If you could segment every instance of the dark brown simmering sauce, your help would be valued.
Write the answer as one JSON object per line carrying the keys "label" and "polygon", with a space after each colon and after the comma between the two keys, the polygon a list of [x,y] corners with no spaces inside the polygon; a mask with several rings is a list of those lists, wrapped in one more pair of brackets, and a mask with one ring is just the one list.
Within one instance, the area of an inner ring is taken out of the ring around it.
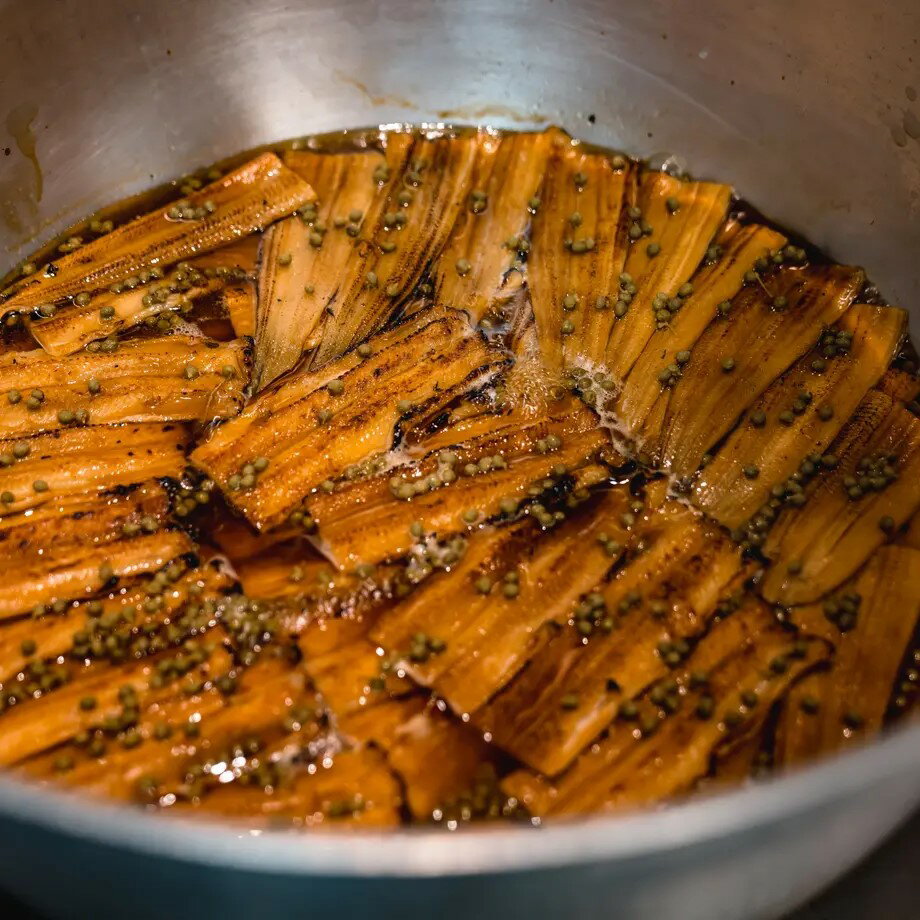
{"label": "dark brown simmering sauce", "polygon": [[884,302],[858,268],[840,265],[765,218],[724,185],[659,172],[621,154],[576,143],[559,129],[532,133],[408,128],[339,133],[251,151],[95,215],[13,270],[0,297],[0,542],[8,573],[0,593],[0,765],[25,777],[170,813],[231,817],[256,826],[459,824],[502,817],[533,821],[668,802],[704,787],[740,783],[858,743],[916,708],[920,598],[920,385],[904,312]]}

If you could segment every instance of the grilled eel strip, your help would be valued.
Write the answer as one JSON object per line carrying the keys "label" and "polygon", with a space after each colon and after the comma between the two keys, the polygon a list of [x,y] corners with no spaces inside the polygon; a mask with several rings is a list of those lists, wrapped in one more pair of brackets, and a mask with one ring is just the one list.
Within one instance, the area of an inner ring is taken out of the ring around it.
{"label": "grilled eel strip", "polygon": [[34,517],[26,512],[4,518],[0,533],[0,545],[4,546],[9,570],[0,599],[0,621],[81,598],[90,598],[115,581],[157,570],[173,559],[191,551],[193,546],[186,534],[172,525],[168,518],[168,499],[162,487],[155,483],[138,486],[126,494],[100,495],[55,506],[48,513]]}
{"label": "grilled eel strip", "polygon": [[327,307],[336,317],[332,327],[325,330],[314,357],[314,365],[321,365],[368,338],[393,315],[394,310],[414,295],[429,265],[441,251],[462,208],[466,206],[470,180],[479,149],[486,143],[487,135],[429,138],[396,134],[388,139],[386,184],[369,209],[363,223],[362,243],[354,248],[342,272],[342,283]]}
{"label": "grilled eel strip", "polygon": [[[369,578],[362,584],[349,579],[332,589],[339,599],[334,615],[323,599],[309,601],[307,618],[297,640],[304,657],[304,668],[328,708],[331,719],[347,742],[366,750],[369,745],[384,750],[387,766],[400,778],[408,808],[417,820],[427,820],[449,810],[449,804],[460,799],[485,776],[493,778],[500,754],[484,740],[479,732],[440,709],[380,657],[366,635],[391,599],[368,591]],[[436,751],[443,766],[437,770],[430,770],[431,757]]]}
{"label": "grilled eel strip", "polygon": [[[500,752],[484,740],[480,732],[451,715],[442,711],[420,692],[384,701],[355,712],[342,723],[344,732],[364,745],[372,744],[384,750],[388,767],[398,776],[405,791],[406,804],[414,819],[421,821],[443,819],[451,810],[451,806],[468,798],[472,800],[467,807],[487,812],[474,817],[499,817],[500,802],[495,802],[495,776],[502,757]],[[436,761],[439,769],[430,769]],[[484,794],[478,788],[485,784]]]}
{"label": "grilled eel strip", "polygon": [[535,769],[553,776],[568,766],[614,717],[620,705],[679,667],[719,611],[723,611],[743,579],[740,551],[726,536],[698,519],[693,512],[674,503],[639,524],[644,551],[633,559],[627,559],[609,582],[591,586],[567,612],[568,616],[516,677],[471,718],[476,725],[493,737],[495,743]]}
{"label": "grilled eel strip", "polygon": [[[60,775],[65,782],[97,794],[130,799],[136,797],[140,781],[146,776],[156,777],[159,784],[176,787],[186,781],[189,768],[209,753],[218,761],[223,747],[242,743],[256,736],[266,742],[265,734],[272,730],[281,735],[283,722],[292,707],[308,707],[314,712],[321,712],[314,695],[305,684],[303,676],[274,657],[265,657],[242,672],[232,699],[220,691],[213,680],[209,680],[195,693],[187,693],[189,680],[168,683],[155,698],[136,686],[132,697],[132,708],[137,710],[134,728],[143,739],[143,744],[129,747],[108,743],[96,762],[81,755],[80,743],[68,742],[76,766]],[[25,760],[22,767],[33,776],[52,776],[62,749],[58,747]],[[97,700],[96,708],[81,713],[79,724],[94,737],[105,737],[104,731],[96,735],[107,713]],[[196,724],[207,726],[207,747],[202,744],[201,736],[184,732],[183,727],[196,712],[201,718]],[[79,691],[82,677],[74,683]]]}
{"label": "grilled eel strip", "polygon": [[78,494],[105,491],[164,476],[178,479],[185,465],[185,448],[191,441],[191,433],[186,425],[152,423],[144,424],[102,425],[64,429],[20,439],[0,439],[0,517],[47,504],[66,502]]}
{"label": "grilled eel strip", "polygon": [[240,307],[252,285],[247,280],[254,272],[259,240],[257,235],[250,236],[180,264],[169,270],[156,268],[141,272],[126,285],[116,284],[113,290],[102,290],[92,297],[85,293],[77,296],[70,305],[46,317],[41,314],[28,319],[27,326],[38,343],[51,355],[61,357],[74,353],[91,342],[115,336],[140,324],[155,325],[165,317],[189,319],[197,301],[218,293],[229,313],[236,314],[237,335],[252,334],[253,328],[242,319]]}
{"label": "grilled eel strip", "polygon": [[[386,766],[399,777],[409,809],[417,819],[427,820],[437,811],[443,814],[449,802],[461,798],[485,774],[493,777],[497,752],[473,729],[441,711],[389,666],[382,670],[382,661],[366,634],[391,599],[398,580],[398,568],[355,575],[331,572],[328,563],[303,558],[303,550],[292,544],[248,561],[239,571],[246,593],[283,602],[290,614],[282,616],[298,636],[304,670],[319,693],[330,720],[347,743],[365,751],[378,747],[385,752]],[[444,768],[433,772],[425,766],[436,749],[444,761]]]}
{"label": "grilled eel strip", "polygon": [[[96,728],[113,735],[135,726],[137,707],[157,704],[175,694],[177,689],[170,685],[160,687],[150,683],[156,675],[156,661],[143,659],[116,665],[92,664],[61,676],[61,684],[35,698],[19,702],[7,709],[2,716],[4,729],[0,750],[0,764],[8,766],[62,744],[84,731],[94,733]],[[209,642],[200,645],[200,654],[191,656],[196,663],[183,670],[188,684],[212,680],[227,671],[233,662],[219,644]],[[87,703],[80,705],[83,699],[93,699],[96,707],[90,710]],[[129,709],[127,721],[122,721],[120,713]],[[160,660],[168,660],[169,653]]]}
{"label": "grilled eel strip", "polygon": [[[302,672],[292,668],[284,656],[266,655],[247,668],[238,668],[222,648],[207,631],[202,642],[187,639],[212,628],[222,591],[229,587],[228,578],[207,566],[172,578],[158,610],[149,612],[150,589],[138,592],[148,605],[129,605],[121,597],[88,614],[79,608],[65,625],[54,622],[52,642],[83,619],[85,631],[96,637],[120,634],[137,644],[139,635],[150,639],[140,664],[96,663],[68,675],[63,687],[27,704],[31,712],[15,707],[7,716],[5,742],[0,755],[31,776],[42,779],[54,778],[92,794],[143,802],[160,801],[215,814],[296,817],[305,794],[319,801],[299,816],[312,822],[348,816],[340,813],[343,800],[359,800],[354,812],[373,812],[369,790],[395,786],[374,752],[336,755],[334,779],[306,780],[308,773],[287,770],[287,762],[296,757],[315,756],[326,729],[324,711]],[[358,759],[371,759],[375,774],[369,778],[367,765],[354,777],[347,765]],[[37,720],[45,726],[43,734],[22,735],[19,724],[34,726]],[[35,654],[35,661],[60,647],[46,641]],[[213,765],[224,762],[232,772],[218,778]],[[389,796],[386,814],[395,814],[400,799]],[[277,799],[265,796],[266,789],[278,792]],[[228,780],[235,784],[233,792],[226,793]]]}
{"label": "grilled eel strip", "polygon": [[867,395],[822,460],[819,474],[802,489],[803,502],[784,506],[763,542],[763,551],[772,561],[761,588],[768,601],[789,605],[814,602],[836,588],[859,569],[871,554],[907,521],[920,506],[920,494],[916,487],[920,458],[920,419],[881,391],[873,390]]}
{"label": "grilled eel strip", "polygon": [[885,373],[878,382],[876,388],[888,395],[895,400],[907,404],[913,404],[917,409],[917,400],[920,395],[920,381],[915,374],[901,368],[891,366]]}
{"label": "grilled eel strip", "polygon": [[374,569],[368,576],[364,576],[365,568],[360,572],[338,570],[303,538],[293,537],[270,545],[255,555],[249,554],[236,560],[230,557],[245,592],[248,596],[304,602],[304,608],[319,614],[340,614],[357,602],[365,585],[370,592],[386,589],[386,568]]}
{"label": "grilled eel strip", "polygon": [[[414,416],[433,416],[459,392],[484,383],[508,362],[505,357],[468,328],[462,315],[450,311],[432,318],[424,313],[371,341],[371,352],[365,359],[355,352],[315,372],[305,371],[289,377],[253,400],[241,414],[217,430],[192,453],[192,460],[223,488],[229,501],[259,529],[278,525],[299,507],[305,496],[344,475],[345,469],[368,461],[392,448],[398,423]],[[251,461],[259,477],[249,486],[241,484],[240,468]]]}
{"label": "grilled eel strip", "polygon": [[819,344],[800,358],[753,403],[693,487],[694,503],[729,528],[739,528],[770,500],[773,486],[785,487],[790,476],[816,455],[822,455],[869,390],[879,381],[900,345],[906,329],[906,313],[894,308],[865,305],[852,306],[832,328],[820,336],[821,340],[841,343],[841,353]]}
{"label": "grilled eel strip", "polygon": [[549,374],[558,376],[563,367],[578,363],[604,364],[610,333],[616,320],[615,301],[610,295],[612,281],[622,274],[627,257],[629,212],[636,208],[637,172],[632,164],[620,157],[615,167],[609,157],[587,151],[563,136],[556,137],[534,218],[527,273],[541,359]]}
{"label": "grilled eel strip", "polygon": [[[5,621],[0,629],[0,681],[5,683],[35,662],[51,663],[61,656],[118,662],[133,652],[166,648],[170,623],[179,626],[187,620],[187,635],[202,624],[197,618],[188,618],[185,607],[201,596],[216,596],[232,587],[231,579],[212,566],[191,566],[181,560],[176,560],[162,570],[162,576],[139,573],[120,580],[118,584],[88,599],[48,605],[44,614]],[[152,594],[147,590],[163,581],[167,590]],[[178,638],[173,628],[170,641],[174,644]]]}
{"label": "grilled eel strip", "polygon": [[[323,829],[384,828],[396,826],[401,822],[403,797],[398,780],[388,769],[384,755],[377,749],[370,747],[341,751],[317,764],[291,760],[291,745],[280,739],[275,750],[270,750],[264,764],[261,760],[252,765],[243,780],[222,785],[212,784],[208,793],[188,803],[181,801],[170,810],[178,815],[198,814],[245,821],[249,826]],[[295,751],[300,738],[292,736]]]}
{"label": "grilled eel strip", "polygon": [[881,730],[888,713],[901,664],[914,636],[920,614],[920,550],[885,545],[872,556],[860,572],[822,602],[791,609],[789,617],[804,629],[826,636],[837,647],[829,668],[808,676],[789,694],[776,730],[775,764],[787,766],[834,752]]}
{"label": "grilled eel strip", "polygon": [[257,301],[256,291],[254,285],[245,280],[234,284],[227,285],[219,291],[217,302],[220,310],[229,320],[235,337],[254,336],[256,329]]}
{"label": "grilled eel strip", "polygon": [[[383,155],[375,151],[331,156],[300,151],[292,151],[285,155],[286,164],[310,183],[319,197],[296,214],[272,226],[264,235],[258,286],[254,379],[261,389],[293,367],[310,347],[315,347],[328,325],[328,335],[334,339],[335,319],[326,312],[341,286],[347,283],[345,267],[352,263],[365,217],[374,200],[381,192],[375,177],[381,175],[386,163]],[[327,353],[335,355],[336,351],[330,346]]]}
{"label": "grilled eel strip", "polygon": [[[315,494],[307,503],[311,523],[319,528],[323,551],[341,566],[372,564],[406,555],[414,545],[468,531],[497,516],[513,517],[549,489],[591,486],[607,474],[595,459],[609,444],[605,434],[597,429],[593,414],[577,402],[569,398],[556,402],[545,415],[486,413],[478,435],[452,441],[447,430],[436,433],[437,443],[453,445],[428,451],[419,460],[404,462],[370,478],[343,483],[332,492]],[[416,449],[424,449],[424,440]]]}
{"label": "grilled eel strip", "polygon": [[[783,246],[786,238],[772,229],[756,224],[744,225],[730,218],[720,230],[706,258],[689,280],[687,288],[678,288],[678,295],[667,300],[661,310],[667,309],[668,317],[659,323],[632,367],[617,398],[615,410],[620,422],[641,450],[660,441],[667,408],[673,392],[672,388],[662,386],[662,372],[676,365],[678,371],[700,337],[711,323],[730,314],[732,301],[741,289],[749,272]],[[619,285],[619,295],[628,295],[637,287],[631,277]],[[624,300],[621,311],[630,306]]]}
{"label": "grilled eel strip", "polygon": [[547,782],[527,770],[511,775],[502,783],[506,791],[520,799],[534,814],[550,816],[635,807],[689,791],[708,772],[712,759],[760,728],[773,702],[780,698],[797,678],[828,659],[829,645],[820,638],[803,635],[796,638],[779,625],[765,604],[750,600],[725,619],[718,622],[698,644],[684,666],[625,708],[604,737],[584,753],[558,780]]}
{"label": "grilled eel strip", "polygon": [[248,377],[247,348],[241,339],[223,345],[196,335],[173,335],[132,339],[116,343],[114,348],[85,351],[57,359],[40,350],[0,353],[0,395],[0,433],[4,438],[23,437],[80,425],[116,424],[125,422],[208,421],[237,414],[243,402],[242,391]]}
{"label": "grilled eel strip", "polygon": [[631,506],[628,490],[621,488],[607,491],[539,538],[531,519],[475,536],[459,563],[448,572],[434,574],[400,605],[384,613],[371,632],[372,639],[390,653],[412,650],[419,635],[444,644],[444,651],[422,662],[408,661],[405,669],[416,682],[434,689],[459,715],[472,713],[513,677],[548,636],[539,628],[552,621],[563,622],[582,594],[591,590],[610,568],[628,537],[621,519]]}
{"label": "grilled eel strip", "polygon": [[669,322],[655,305],[656,297],[662,297],[666,301],[679,296],[681,289],[708,255],[714,239],[725,218],[731,194],[730,187],[713,183],[685,181],[658,172],[646,171],[641,175],[635,209],[627,212],[630,218],[627,234],[631,242],[620,282],[636,289],[627,304],[627,312],[613,325],[607,344],[606,367],[617,381],[624,381],[658,327]]}
{"label": "grilled eel strip", "polygon": [[[673,388],[659,445],[644,445],[647,455],[658,458],[663,467],[679,478],[694,474],[705,455],[731,430],[740,414],[817,339],[823,327],[832,325],[846,311],[864,283],[862,271],[842,266],[811,266],[803,268],[783,268],[770,278],[770,289],[757,285],[746,286],[733,300],[727,318],[710,325],[695,345]],[[756,338],[757,348],[750,347]]]}
{"label": "grilled eel strip", "polygon": [[29,310],[44,305],[60,306],[84,293],[93,294],[111,286],[138,280],[141,272],[149,272],[152,267],[163,269],[202,253],[217,249],[239,238],[263,229],[276,220],[313,201],[315,196],[310,186],[271,153],[264,153],[211,184],[185,197],[182,204],[168,204],[119,227],[53,262],[53,271],[40,271],[26,277],[7,292],[3,305],[4,312]]}
{"label": "grilled eel strip", "polygon": [[475,322],[504,320],[504,305],[520,291],[528,266],[522,259],[528,249],[528,236],[532,215],[542,207],[541,184],[551,148],[563,139],[561,133],[552,129],[545,132],[484,137],[479,146],[468,184],[469,192],[465,206],[457,210],[455,221],[433,273],[434,295],[439,302],[468,313]]}

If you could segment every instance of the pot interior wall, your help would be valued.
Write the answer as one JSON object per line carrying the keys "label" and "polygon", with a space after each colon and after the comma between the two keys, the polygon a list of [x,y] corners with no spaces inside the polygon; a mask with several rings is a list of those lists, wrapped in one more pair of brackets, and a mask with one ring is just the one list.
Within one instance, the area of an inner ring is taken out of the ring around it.
{"label": "pot interior wall", "polygon": [[839,259],[862,263],[892,302],[911,307],[920,294],[920,85],[920,6],[911,0],[893,0],[882,7],[843,0],[761,3],[754,0],[613,2],[609,0],[298,0],[201,0],[155,4],[139,0],[0,0],[4,28],[0,34],[0,238],[11,262],[97,206],[254,144],[331,129],[404,121],[447,121],[518,126],[558,122],[579,136],[646,156],[676,155],[695,175],[729,180],[767,215],[809,236]]}

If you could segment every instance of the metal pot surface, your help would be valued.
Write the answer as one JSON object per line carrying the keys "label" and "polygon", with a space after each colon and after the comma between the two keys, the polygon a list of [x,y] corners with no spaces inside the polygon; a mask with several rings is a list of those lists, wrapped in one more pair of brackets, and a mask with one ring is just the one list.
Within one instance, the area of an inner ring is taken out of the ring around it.
{"label": "metal pot surface", "polygon": [[[288,0],[175,0],[158,4],[136,0],[0,0],[0,111],[5,123],[0,159],[0,235],[9,264],[93,208],[252,145],[320,131],[406,121],[485,123],[514,127],[558,122],[577,135],[647,157],[678,156],[694,175],[730,181],[768,216],[806,235],[838,259],[863,263],[886,297],[920,314],[920,6],[911,0],[875,5],[842,0],[755,2],[751,0]],[[181,823],[0,781],[0,885],[49,916],[162,918],[341,916],[613,917],[723,920],[776,917],[836,878],[910,813],[920,798],[920,727],[914,726],[853,753],[768,783],[659,811],[533,828],[507,827],[450,834],[417,830],[378,834],[252,834],[214,825]]]}

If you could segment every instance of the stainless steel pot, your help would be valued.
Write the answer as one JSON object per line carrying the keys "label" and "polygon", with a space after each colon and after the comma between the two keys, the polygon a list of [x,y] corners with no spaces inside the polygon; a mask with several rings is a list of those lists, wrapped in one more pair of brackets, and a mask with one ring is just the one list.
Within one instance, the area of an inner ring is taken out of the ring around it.
{"label": "stainless steel pot", "polygon": [[[514,126],[555,121],[581,136],[643,155],[680,155],[694,174],[729,180],[770,216],[808,235],[840,259],[862,262],[889,298],[915,310],[920,292],[920,7],[912,0],[890,0],[883,7],[847,0],[757,2],[753,0],[384,0],[171,0],[0,0],[0,112],[6,123],[0,158],[0,235],[10,263],[87,211],[235,150],[304,133],[398,121],[486,122]],[[453,834],[408,831],[382,835],[247,835],[221,827],[180,823],[0,782],[0,884],[49,915],[64,917],[290,917],[332,911],[349,916],[578,916],[703,919],[775,917],[832,880],[881,839],[920,799],[920,728],[914,727],[852,754],[757,787],[654,812],[533,829],[505,828]]]}

